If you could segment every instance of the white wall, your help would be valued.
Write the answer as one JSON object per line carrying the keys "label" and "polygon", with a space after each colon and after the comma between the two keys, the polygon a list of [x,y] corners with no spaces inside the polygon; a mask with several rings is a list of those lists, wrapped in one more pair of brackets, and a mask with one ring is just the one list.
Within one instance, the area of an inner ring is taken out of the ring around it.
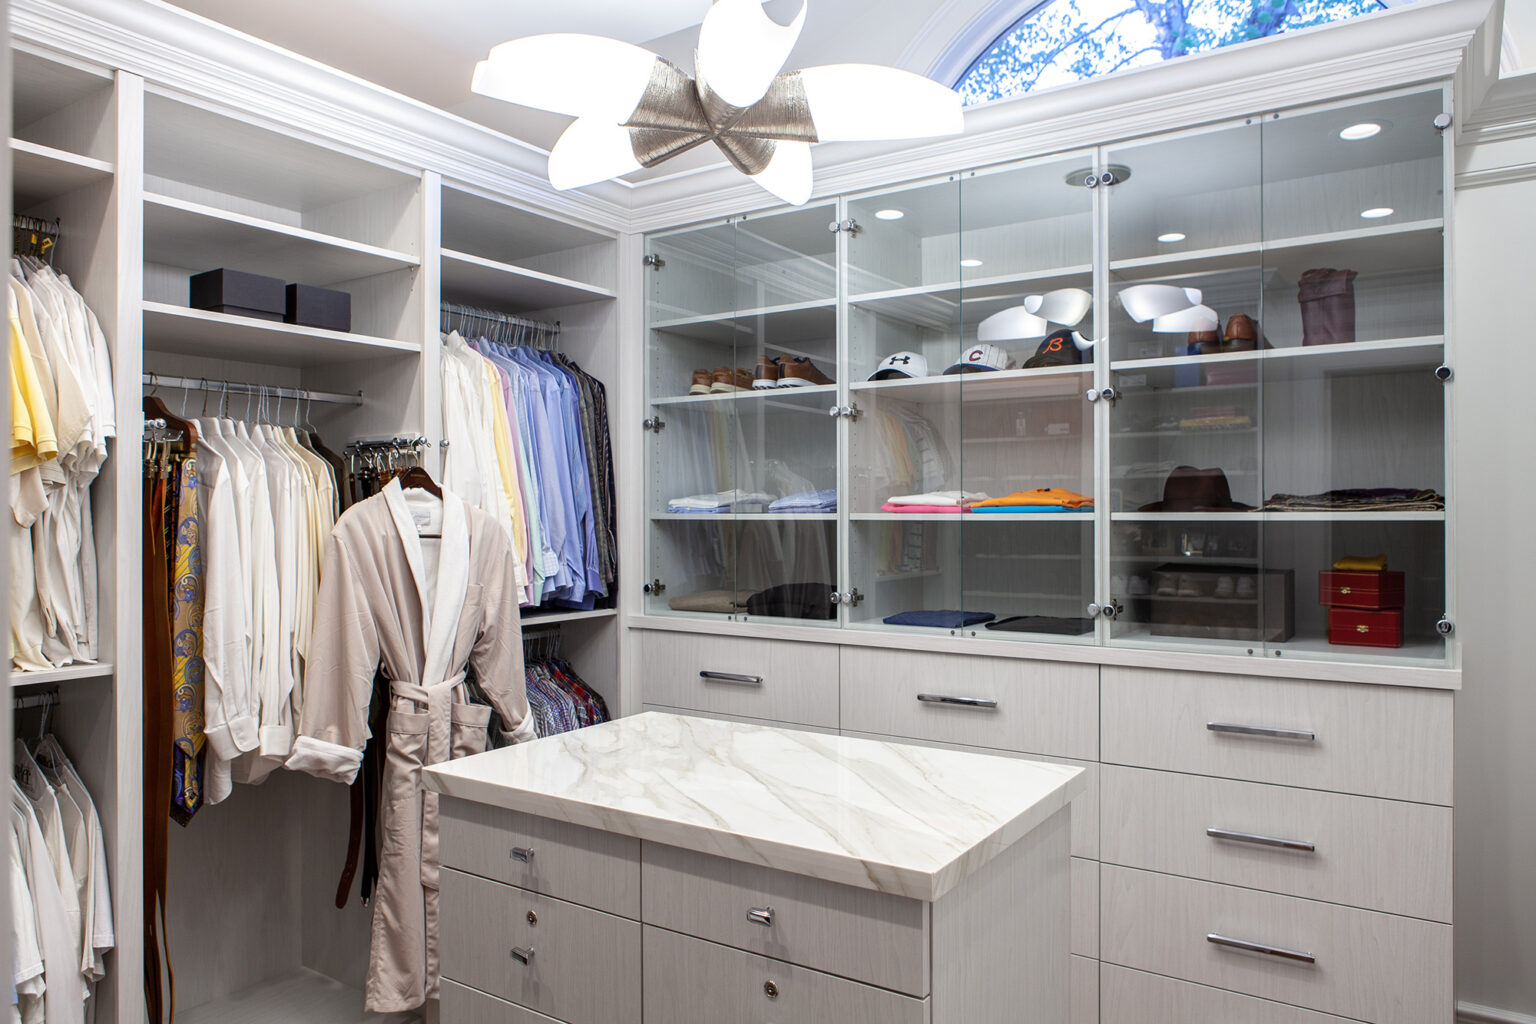
{"label": "white wall", "polygon": [[[1463,151],[1455,205],[1455,464],[1458,501],[1455,558],[1460,579],[1456,620],[1464,651],[1464,687],[1456,705],[1456,978],[1460,1002],[1536,1016],[1536,627],[1536,599],[1531,579],[1536,570],[1536,410],[1528,391],[1536,376],[1536,293],[1531,274],[1531,254],[1536,232],[1536,136],[1477,143]],[[1488,97],[1505,121],[1536,115],[1536,89],[1522,84],[1528,103],[1504,83]]]}

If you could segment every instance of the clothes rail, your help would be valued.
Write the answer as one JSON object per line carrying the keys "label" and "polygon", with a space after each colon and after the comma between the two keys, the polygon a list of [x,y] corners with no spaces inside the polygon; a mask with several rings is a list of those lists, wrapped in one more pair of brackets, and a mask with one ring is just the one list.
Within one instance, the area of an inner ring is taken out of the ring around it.
{"label": "clothes rail", "polygon": [[[48,709],[56,706],[59,702],[59,693],[56,687],[44,691],[22,695],[12,696],[13,711],[22,711],[40,708]],[[21,683],[13,683],[14,686]]]}
{"label": "clothes rail", "polygon": [[442,303],[440,307],[441,315],[441,330],[445,334],[456,330],[465,337],[484,337],[493,341],[544,348],[553,348],[561,329],[560,322],[543,322],[509,313],[450,303]]}
{"label": "clothes rail", "polygon": [[191,378],[146,372],[142,377],[142,383],[146,386],[154,386],[191,391],[225,392],[235,394],[264,395],[281,399],[287,398],[322,403],[359,406],[365,403],[362,392],[350,393],[323,392],[272,385],[265,385],[200,378]]}

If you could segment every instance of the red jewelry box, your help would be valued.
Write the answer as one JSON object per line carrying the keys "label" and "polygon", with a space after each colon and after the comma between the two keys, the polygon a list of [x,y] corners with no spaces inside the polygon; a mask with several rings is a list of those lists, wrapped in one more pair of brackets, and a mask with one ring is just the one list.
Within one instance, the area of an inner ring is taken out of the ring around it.
{"label": "red jewelry box", "polygon": [[1342,571],[1324,570],[1319,573],[1319,604],[1328,607],[1353,608],[1377,610],[1400,609],[1404,606],[1405,574],[1400,571]]}
{"label": "red jewelry box", "polygon": [[1397,648],[1403,646],[1402,609],[1374,610],[1364,610],[1344,608],[1330,608],[1328,615],[1328,639],[1330,644],[1342,645]]}

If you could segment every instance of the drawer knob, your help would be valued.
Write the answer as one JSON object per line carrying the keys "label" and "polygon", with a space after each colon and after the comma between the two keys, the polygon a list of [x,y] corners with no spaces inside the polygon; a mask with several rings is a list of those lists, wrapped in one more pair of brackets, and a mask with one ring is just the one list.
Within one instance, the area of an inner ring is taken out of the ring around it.
{"label": "drawer knob", "polygon": [[775,999],[779,996],[779,991],[778,987],[774,981],[770,980],[764,983],[763,990],[767,998],[771,999]]}
{"label": "drawer knob", "polygon": [[538,917],[535,911],[529,910],[526,915],[526,920],[530,926],[536,926],[538,922]]}
{"label": "drawer knob", "polygon": [[1308,730],[1301,730],[1254,726],[1215,722],[1208,722],[1206,727],[1209,731],[1238,736],[1268,738],[1312,742],[1316,740],[1315,732]]}
{"label": "drawer knob", "polygon": [[1246,952],[1250,952],[1313,966],[1317,961],[1313,954],[1256,942],[1229,937],[1210,932],[1207,936],[1207,941],[1220,947]]}
{"label": "drawer knob", "polygon": [[1310,853],[1316,853],[1316,847],[1313,843],[1215,827],[1207,828],[1207,835],[1215,839]]}
{"label": "drawer knob", "polygon": [[700,678],[707,681],[730,683],[740,685],[761,686],[763,682],[763,677],[743,674],[722,672],[702,669],[699,673]]}
{"label": "drawer knob", "polygon": [[534,956],[534,949],[531,947],[525,948],[517,947],[513,947],[510,952],[511,957],[519,963],[526,966],[530,964]]}
{"label": "drawer knob", "polygon": [[534,852],[532,848],[518,847],[513,847],[510,851],[511,858],[520,862],[526,863],[530,862]]}
{"label": "drawer knob", "polygon": [[765,926],[772,926],[774,917],[774,913],[773,908],[769,907],[760,908],[754,907],[747,910],[747,919],[753,923]]}

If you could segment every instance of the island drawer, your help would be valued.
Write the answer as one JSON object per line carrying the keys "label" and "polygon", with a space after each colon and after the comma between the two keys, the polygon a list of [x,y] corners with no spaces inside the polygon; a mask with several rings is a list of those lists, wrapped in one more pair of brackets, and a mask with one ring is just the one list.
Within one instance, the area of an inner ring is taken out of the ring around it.
{"label": "island drawer", "polygon": [[642,920],[646,923],[919,997],[929,994],[929,907],[924,902],[648,842],[642,846]]}
{"label": "island drawer", "polygon": [[439,838],[440,862],[445,866],[631,918],[639,918],[639,842],[635,839],[511,810],[441,796]]}
{"label": "island drawer", "polygon": [[439,1020],[451,1024],[564,1024],[556,1019],[445,979],[441,983]]}
{"label": "island drawer", "polygon": [[1105,864],[1102,868],[1101,950],[1106,962],[1378,1024],[1444,1024],[1453,1015],[1452,928],[1447,925]]}
{"label": "island drawer", "polygon": [[1294,1024],[1352,1024],[1344,1018],[1258,998],[1105,964],[1102,968],[1100,998],[1101,1016],[1095,1018],[1095,1024]]}
{"label": "island drawer", "polygon": [[641,936],[638,922],[446,868],[440,879],[441,976],[570,1024],[640,1024]]}
{"label": "island drawer", "polygon": [[1102,669],[1102,758],[1103,762],[1445,805],[1452,802],[1452,693],[1435,690],[1112,667]]}
{"label": "island drawer", "polygon": [[838,648],[833,644],[803,643],[656,631],[639,634],[641,698],[648,704],[777,722],[838,729]]}
{"label": "island drawer", "polygon": [[644,930],[644,1019],[675,1024],[865,1024],[928,1024],[929,1001],[904,995],[647,925]]}
{"label": "island drawer", "polygon": [[1102,770],[1103,858],[1107,862],[1437,921],[1451,920],[1451,809],[1444,807],[1106,765]]}
{"label": "island drawer", "polygon": [[841,722],[845,730],[1095,761],[1098,755],[1098,667],[1068,663],[888,650],[852,646],[841,649]]}

